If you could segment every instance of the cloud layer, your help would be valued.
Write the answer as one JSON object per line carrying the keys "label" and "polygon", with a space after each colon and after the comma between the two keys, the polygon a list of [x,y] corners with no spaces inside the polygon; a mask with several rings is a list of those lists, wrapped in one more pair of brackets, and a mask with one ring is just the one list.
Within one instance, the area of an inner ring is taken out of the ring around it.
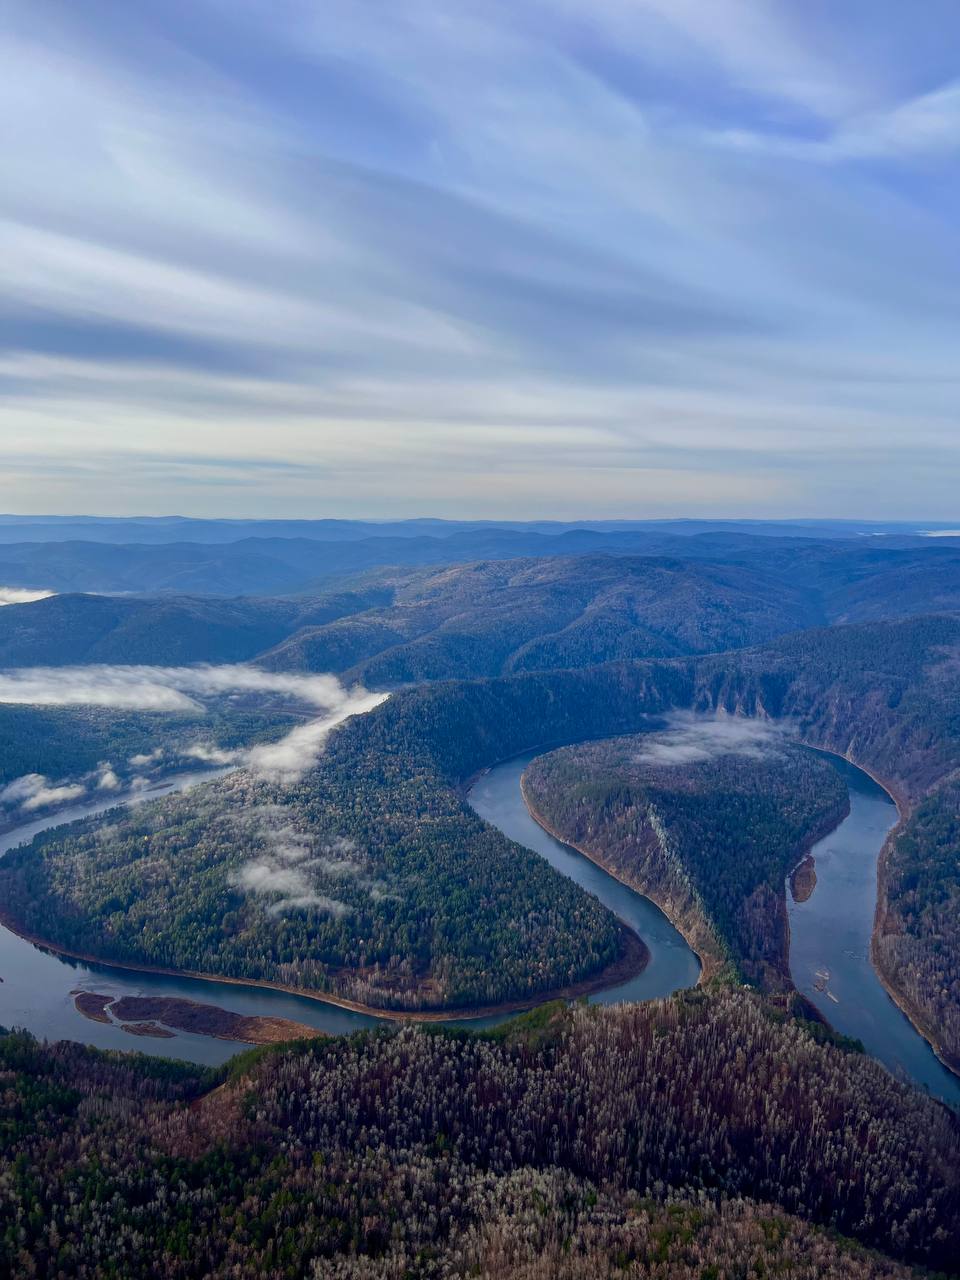
{"label": "cloud layer", "polygon": [[726,716],[703,716],[679,712],[669,716],[670,728],[644,737],[642,746],[635,756],[637,762],[667,767],[706,762],[723,756],[734,755],[757,759],[767,756],[784,742],[789,729],[787,723]]}
{"label": "cloud layer", "polygon": [[34,590],[0,586],[0,607],[10,605],[27,603],[51,597],[54,593],[48,590]]}
{"label": "cloud layer", "polygon": [[276,673],[241,664],[201,665],[186,667],[90,664],[71,667],[39,667],[0,671],[0,702],[39,705],[79,706],[83,705],[158,711],[203,711],[203,701],[238,694],[277,694],[324,709],[338,708],[348,695],[335,676]]}
{"label": "cloud layer", "polygon": [[14,0],[0,37],[5,170],[0,209],[5,295],[0,311],[0,510],[81,510],[100,486],[116,512],[311,514],[585,515],[796,513],[951,518],[957,461],[955,343],[960,277],[960,82],[955,71],[960,12],[953,0],[854,0],[842,5],[771,5],[768,0],[597,0],[587,7],[564,0],[408,0],[145,3]]}
{"label": "cloud layer", "polygon": [[[201,740],[183,743],[174,756],[211,765],[234,765],[247,769],[259,778],[280,783],[293,782],[316,763],[331,731],[350,716],[365,713],[386,700],[387,694],[371,693],[360,687],[346,689],[335,676],[273,673],[242,665],[180,667],[93,665],[88,666],[20,669],[0,672],[0,702],[44,706],[92,706],[155,712],[202,712],[207,704],[229,697],[271,694],[314,708],[323,713],[294,728],[276,742],[229,750]],[[164,752],[155,750],[135,754],[127,763],[134,769],[146,769],[162,761]],[[101,790],[119,780],[111,767],[106,765],[97,783]],[[33,783],[20,779],[8,786],[11,800],[18,799],[17,786],[31,787]],[[51,785],[38,775],[25,776],[37,780],[48,791]],[[85,787],[74,794],[61,796],[61,801],[83,795]],[[73,783],[55,784],[62,790]]]}

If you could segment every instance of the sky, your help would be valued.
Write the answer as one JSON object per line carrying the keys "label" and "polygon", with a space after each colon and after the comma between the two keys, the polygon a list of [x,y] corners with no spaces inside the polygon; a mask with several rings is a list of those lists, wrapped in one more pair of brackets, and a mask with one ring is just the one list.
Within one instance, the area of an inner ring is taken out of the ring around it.
{"label": "sky", "polygon": [[952,0],[487,0],[0,0],[0,113],[5,171],[0,198],[0,511],[120,514],[503,517],[807,516],[956,519],[960,452],[960,6]]}

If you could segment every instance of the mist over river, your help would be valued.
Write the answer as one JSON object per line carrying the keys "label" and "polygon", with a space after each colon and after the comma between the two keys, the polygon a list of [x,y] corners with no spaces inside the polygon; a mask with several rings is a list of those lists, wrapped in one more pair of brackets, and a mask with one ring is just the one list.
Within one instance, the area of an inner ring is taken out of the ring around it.
{"label": "mist over river", "polygon": [[[856,1038],[893,1073],[960,1107],[960,1080],[944,1066],[883,989],[868,958],[876,897],[877,856],[896,818],[896,809],[887,794],[862,771],[836,757],[827,756],[850,787],[851,812],[835,831],[813,847],[817,883],[806,901],[794,902],[788,889],[791,970],[797,987],[815,1003],[836,1030]],[[77,991],[122,995],[170,996],[216,1005],[243,1015],[282,1017],[337,1035],[383,1024],[377,1017],[275,990],[186,977],[169,977],[61,957],[0,926],[0,1024],[25,1028],[41,1038],[76,1040],[102,1048],[135,1050],[212,1065],[222,1063],[248,1045],[176,1030],[169,1038],[134,1038],[118,1026],[92,1021],[74,1007]],[[657,998],[696,984],[701,969],[696,955],[657,906],[542,829],[528,813],[519,785],[524,770],[539,752],[532,752],[495,766],[477,780],[467,799],[478,815],[515,841],[535,851],[598,898],[641,936],[651,955],[641,974],[589,996],[591,1002],[610,1003]],[[107,811],[119,802],[116,797],[77,805],[21,825],[0,835],[0,856],[48,828]],[[211,779],[212,772],[182,774],[121,801],[134,804]],[[500,1013],[463,1023],[476,1028],[494,1025],[513,1015]]]}

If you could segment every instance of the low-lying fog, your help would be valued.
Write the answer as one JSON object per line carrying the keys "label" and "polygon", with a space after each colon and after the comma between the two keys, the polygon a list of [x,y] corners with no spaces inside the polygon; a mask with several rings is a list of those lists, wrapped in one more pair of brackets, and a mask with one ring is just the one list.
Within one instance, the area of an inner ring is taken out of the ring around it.
{"label": "low-lying fog", "polygon": [[293,782],[315,764],[332,729],[350,716],[368,711],[383,702],[389,695],[344,687],[334,675],[274,673],[241,664],[180,667],[101,665],[21,669],[0,672],[0,703],[52,707],[94,707],[169,713],[201,713],[219,702],[255,695],[276,695],[293,705],[307,705],[320,713],[274,742],[227,750],[195,734],[174,748],[146,748],[123,762],[103,762],[82,777],[54,780],[37,773],[23,775],[0,788],[0,807],[8,817],[15,812],[27,813],[80,799],[85,795],[146,785],[148,770],[194,761],[212,765],[235,765],[270,781]]}

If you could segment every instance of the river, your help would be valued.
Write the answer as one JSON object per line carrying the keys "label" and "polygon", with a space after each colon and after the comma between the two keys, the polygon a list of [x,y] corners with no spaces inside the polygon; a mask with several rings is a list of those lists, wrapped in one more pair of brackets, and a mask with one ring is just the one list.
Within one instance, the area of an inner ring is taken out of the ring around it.
{"label": "river", "polygon": [[[820,753],[841,774],[850,789],[850,813],[832,833],[812,848],[818,881],[808,901],[794,904],[788,888],[791,973],[798,988],[811,999],[837,1031],[863,1041],[865,1048],[896,1076],[912,1082],[960,1108],[960,1079],[945,1067],[884,990],[870,962],[870,945],[876,901],[878,855],[898,815],[888,794],[863,771],[836,756]],[[537,752],[497,765],[478,781],[469,798],[477,812],[507,835],[542,854],[555,867],[577,881],[641,934],[652,952],[646,971],[630,982],[590,997],[599,1002],[648,999],[696,983],[699,964],[682,938],[653,903],[613,878],[589,859],[552,837],[532,819],[520,793],[520,777]],[[823,991],[818,973],[830,975]]]}
{"label": "river", "polygon": [[846,781],[850,796],[850,814],[836,829],[811,849],[817,879],[813,894],[804,902],[794,902],[788,886],[787,897],[790,932],[790,969],[796,987],[813,1002],[837,1031],[857,1039],[898,1078],[908,1079],[956,1107],[960,1107],[960,1078],[946,1068],[885,991],[870,960],[870,951],[876,903],[878,854],[897,819],[897,809],[888,794],[862,770],[835,756],[824,755]]}
{"label": "river", "polygon": [[[806,903],[794,903],[788,891],[791,970],[798,988],[811,998],[837,1030],[857,1038],[898,1077],[908,1079],[960,1107],[960,1079],[947,1070],[885,992],[870,963],[869,951],[875,903],[877,857],[897,812],[887,794],[862,771],[835,757],[827,757],[849,784],[851,812],[836,830],[813,848],[818,883]],[[165,977],[72,960],[53,954],[0,926],[0,1022],[49,1039],[69,1038],[104,1048],[131,1049],[207,1064],[221,1063],[248,1045],[178,1031],[171,1039],[136,1040],[118,1027],[90,1021],[75,1009],[74,992],[87,990],[120,995],[167,995],[214,1004],[242,1014],[286,1017],[337,1035],[380,1024],[378,1018],[283,992],[189,978]],[[531,817],[521,796],[520,777],[537,751],[492,767],[472,788],[467,799],[476,812],[510,838],[544,856],[555,868],[595,895],[642,937],[650,952],[649,962],[640,975],[590,996],[591,1002],[608,1003],[656,998],[696,984],[701,969],[696,956],[659,908],[541,828]],[[66,809],[0,834],[0,856],[47,828],[106,811],[118,802],[113,799]],[[210,779],[210,772],[181,775],[123,801],[136,803]],[[470,1020],[472,1027],[494,1026],[508,1014]]]}
{"label": "river", "polygon": [[[210,1065],[219,1064],[250,1045],[179,1031],[170,1038],[136,1038],[117,1026],[94,1022],[75,1009],[74,992],[93,991],[115,995],[172,996],[220,1006],[241,1014],[284,1017],[337,1034],[378,1024],[375,1018],[305,998],[266,989],[135,972],[108,965],[74,961],[40,948],[0,925],[0,1025],[25,1028],[40,1038],[73,1040],[107,1049],[133,1050]],[[106,811],[119,803],[117,797],[92,803],[79,804],[19,826],[0,835],[0,854],[29,841],[42,830]],[[124,804],[135,804],[212,779],[214,771],[180,774],[147,790],[121,798]]]}

